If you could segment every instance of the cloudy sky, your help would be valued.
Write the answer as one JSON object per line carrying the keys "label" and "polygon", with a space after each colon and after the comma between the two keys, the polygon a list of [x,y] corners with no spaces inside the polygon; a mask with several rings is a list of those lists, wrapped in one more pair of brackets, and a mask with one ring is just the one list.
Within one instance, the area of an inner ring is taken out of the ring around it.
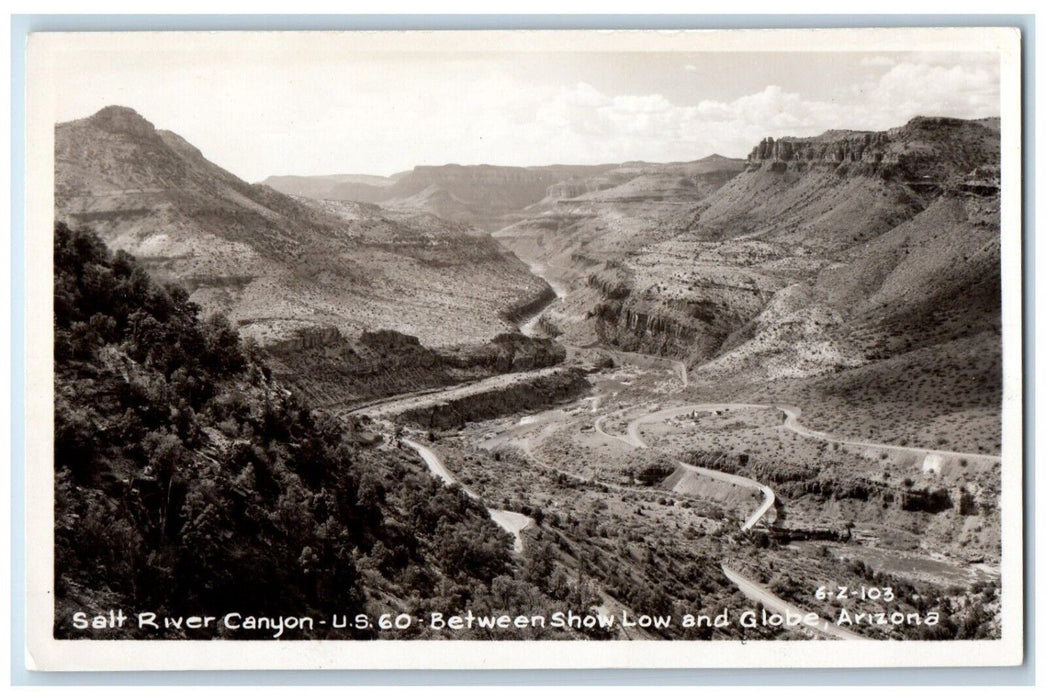
{"label": "cloudy sky", "polygon": [[714,153],[742,158],[762,136],[813,135],[832,128],[883,129],[898,126],[917,114],[974,118],[999,115],[999,68],[997,55],[980,53],[707,52],[547,53],[350,52],[297,59],[266,53],[201,54],[176,49],[139,55],[97,49],[77,58],[76,68],[62,73],[54,86],[59,122],[84,117],[111,103],[132,107],[160,128],[174,130],[200,148],[206,157],[250,182],[272,175],[346,173],[390,174],[419,164],[486,163],[507,165],[692,160]]}

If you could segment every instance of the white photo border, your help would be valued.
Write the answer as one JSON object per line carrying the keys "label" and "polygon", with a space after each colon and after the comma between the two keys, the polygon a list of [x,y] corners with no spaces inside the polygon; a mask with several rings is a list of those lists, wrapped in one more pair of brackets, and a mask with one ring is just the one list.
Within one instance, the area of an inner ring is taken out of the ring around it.
{"label": "white photo border", "polygon": [[[1007,28],[943,28],[614,31],[302,32],[191,32],[41,33],[30,36],[26,70],[27,90],[26,113],[27,141],[25,241],[25,428],[26,538],[26,661],[29,668],[47,670],[420,669],[730,668],[1015,666],[1022,662],[1024,639],[1023,505],[1022,500],[1023,451],[1022,282],[1021,215],[1021,60],[1019,31]],[[649,642],[286,641],[282,642],[53,640],[53,290],[51,273],[53,220],[55,94],[48,79],[68,61],[67,53],[101,43],[108,47],[171,42],[229,49],[241,41],[258,40],[260,35],[306,48],[326,39],[349,40],[354,50],[393,51],[424,42],[425,50],[572,51],[751,51],[852,51],[953,50],[998,52],[1001,64],[1002,279],[1003,391],[1002,488],[1002,636],[1000,640],[928,642],[913,641]]]}

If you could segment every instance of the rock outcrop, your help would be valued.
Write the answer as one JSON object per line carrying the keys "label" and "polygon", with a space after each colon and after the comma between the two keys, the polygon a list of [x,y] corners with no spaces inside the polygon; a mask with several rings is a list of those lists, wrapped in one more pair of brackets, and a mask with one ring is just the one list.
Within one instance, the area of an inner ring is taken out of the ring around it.
{"label": "rock outcrop", "polygon": [[812,138],[780,138],[776,140],[771,137],[764,138],[752,151],[748,157],[749,164],[757,166],[767,161],[780,162],[812,162],[838,164],[845,162],[882,163],[888,154],[889,136],[884,132],[843,132],[837,136],[828,138],[824,136]]}
{"label": "rock outcrop", "polygon": [[145,119],[134,110],[130,108],[119,106],[110,106],[104,108],[89,118],[90,123],[97,128],[112,133],[121,133],[140,138],[148,138],[156,133],[155,126]]}
{"label": "rock outcrop", "polygon": [[[799,378],[842,373],[905,350],[991,332],[998,312],[998,191],[999,136],[998,121],[921,117],[885,131],[829,131],[815,137],[768,137],[757,143],[744,163],[730,173],[732,163],[706,159],[690,164],[691,171],[635,166],[627,183],[558,201],[546,211],[496,233],[495,237],[530,263],[547,267],[572,284],[570,294],[546,312],[563,332],[563,340],[580,344],[600,342],[624,349],[674,356],[693,367],[694,377]],[[682,183],[698,174],[698,163],[708,189],[687,198]]]}
{"label": "rock outcrop", "polygon": [[521,411],[531,411],[575,398],[592,388],[583,369],[575,367],[566,367],[503,386],[411,409],[396,416],[400,420],[423,428],[441,430],[461,427],[467,422],[484,420]]}
{"label": "rock outcrop", "polygon": [[859,166],[846,172],[852,174],[877,174],[902,180],[917,186],[926,181],[942,186],[947,178],[952,185],[956,176],[999,157],[998,127],[994,120],[967,120],[939,117],[915,117],[903,126],[884,131],[851,131],[835,130],[813,137],[766,137],[752,149],[747,160],[749,170],[766,169],[777,171],[802,168],[806,166],[828,166],[836,168],[846,165]]}
{"label": "rock outcrop", "polygon": [[535,296],[528,300],[524,300],[510,307],[503,312],[503,317],[512,324],[521,324],[552,302],[557,296],[555,290],[550,286],[546,284],[544,288]]}
{"label": "rock outcrop", "polygon": [[522,372],[556,366],[566,359],[566,350],[552,339],[532,338],[516,333],[501,334],[486,342],[434,349],[422,345],[417,337],[386,329],[365,332],[357,336],[345,337],[333,326],[300,328],[289,337],[266,346],[272,368],[278,379],[294,387],[313,404],[321,406],[342,406],[360,404],[391,395],[428,390],[505,373]]}

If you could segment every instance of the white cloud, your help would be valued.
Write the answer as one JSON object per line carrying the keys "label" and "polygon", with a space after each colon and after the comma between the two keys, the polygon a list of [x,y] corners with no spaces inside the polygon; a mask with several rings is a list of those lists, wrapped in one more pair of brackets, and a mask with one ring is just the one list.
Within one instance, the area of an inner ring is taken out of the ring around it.
{"label": "white cloud", "polygon": [[[194,56],[162,57],[88,56],[56,91],[62,96],[64,119],[85,116],[107,104],[124,104],[138,110],[159,127],[176,131],[201,148],[206,157],[248,179],[260,179],[272,174],[342,172],[389,173],[419,164],[462,163],[536,164],[556,162],[616,162],[635,159],[660,161],[698,158],[713,152],[742,157],[764,136],[810,136],[832,128],[883,129],[900,125],[917,114],[975,117],[998,115],[999,65],[989,58],[900,53],[878,60],[874,55],[856,75],[815,99],[797,89],[772,84],[732,99],[701,99],[702,85],[693,84],[693,102],[683,104],[665,89],[631,93],[613,86],[638,83],[617,80],[618,67],[591,71],[593,82],[575,81],[564,84],[553,68],[536,64],[531,71],[507,71],[495,61],[399,57],[395,60],[332,60],[322,65],[295,66],[280,57],[258,64],[239,61],[219,65]],[[812,68],[806,81],[820,79]]]}
{"label": "white cloud", "polygon": [[[566,152],[578,152],[578,144],[598,144],[597,151],[610,159],[635,158],[661,160],[698,158],[714,151],[732,155],[743,155],[764,136],[812,136],[830,129],[882,130],[901,125],[918,115],[975,118],[999,114],[998,69],[993,63],[943,66],[937,61],[892,61],[882,76],[861,85],[841,86],[839,99],[815,101],[776,85],[729,101],[703,100],[694,106],[674,104],[660,94],[609,96],[584,83],[557,91],[539,108],[534,130],[555,129],[545,137],[550,142],[560,143]],[[543,138],[533,134],[531,141],[540,142]]]}
{"label": "white cloud", "polygon": [[906,62],[895,65],[882,77],[869,97],[874,106],[883,111],[890,109],[902,112],[966,117],[989,116],[998,114],[998,69],[993,70],[989,67],[942,66],[923,63]]}

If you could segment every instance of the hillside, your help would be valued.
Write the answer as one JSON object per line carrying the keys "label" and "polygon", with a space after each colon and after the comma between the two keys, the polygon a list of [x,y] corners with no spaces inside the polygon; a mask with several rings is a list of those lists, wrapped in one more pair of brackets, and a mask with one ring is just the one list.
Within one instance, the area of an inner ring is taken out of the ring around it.
{"label": "hillside", "polygon": [[[547,577],[557,565],[547,560],[535,574],[533,558],[511,556],[511,540],[461,488],[443,486],[412,453],[384,444],[357,423],[316,412],[272,378],[270,370],[220,315],[202,319],[182,288],[156,284],[134,259],[121,251],[112,256],[95,234],[55,227],[55,633],[58,638],[99,637],[98,630],[78,631],[71,624],[73,610],[158,610],[169,614],[307,616],[330,620],[333,615],[472,609],[475,613],[514,612],[516,604],[542,609],[565,603],[572,590],[563,577],[563,598],[549,598]],[[108,630],[104,636],[158,638],[273,638],[271,630],[212,629]],[[373,638],[383,633],[371,628],[288,630],[283,638]],[[437,635],[418,627],[394,636]],[[552,638],[570,633],[549,630]]]}
{"label": "hillside", "polygon": [[[830,389],[834,378],[896,357],[913,377],[932,376],[941,398],[960,392],[966,413],[958,424],[996,425],[979,443],[997,443],[999,399],[999,121],[916,118],[904,126],[882,132],[830,131],[816,138],[764,138],[732,175],[711,168],[702,176],[705,189],[682,187],[665,172],[653,177],[640,171],[608,188],[580,186],[523,221],[495,233],[495,237],[522,258],[571,286],[570,293],[546,312],[541,326],[578,345],[596,342],[679,358],[690,365],[695,386],[722,392],[724,378],[734,385],[759,387],[786,380],[798,387],[811,377],[837,402],[841,392]],[[982,369],[977,385],[942,372],[934,359],[966,346],[970,365]],[[952,401],[924,397],[916,411],[923,425],[945,419]],[[958,429],[954,439],[967,446],[978,442]],[[926,439],[913,425],[906,439]]]}
{"label": "hillside", "polygon": [[549,270],[549,276],[567,281],[575,281],[587,274],[586,270],[596,263],[619,260],[623,256],[678,230],[682,223],[676,219],[694,203],[709,196],[745,168],[744,161],[714,156],[689,163],[653,164],[638,162],[624,164],[594,177],[564,181],[551,188],[546,198],[528,208],[524,220],[496,232],[495,237],[523,259],[541,264]]}
{"label": "hillside", "polygon": [[265,186],[249,185],[204,158],[200,152],[177,135],[158,129],[131,109],[109,106],[91,117],[56,126],[56,217],[75,225],[90,225],[110,247],[134,253],[158,279],[179,281],[206,311],[224,311],[245,335],[267,344],[294,337],[301,328],[333,327],[350,337],[370,330],[389,329],[415,336],[428,346],[480,343],[515,328],[507,318],[517,309],[549,293],[547,285],[482,231],[412,212],[398,213],[371,206],[314,206],[311,200],[293,198]]}
{"label": "hillside", "polygon": [[[358,627],[298,631],[286,637],[513,639],[798,639],[822,633],[784,627],[431,629],[422,620],[433,613],[545,614],[556,610],[623,615],[715,615],[778,601],[832,618],[837,601],[815,600],[810,592],[836,583],[896,590],[896,605],[868,599],[869,609],[941,615],[941,622],[853,630],[875,639],[998,638],[1001,622],[1001,444],[999,121],[922,118],[883,132],[833,130],[816,137],[765,137],[744,160],[715,155],[689,162],[519,168],[455,165],[418,168],[386,178],[352,175],[269,179],[292,194],[244,182],[204,159],[190,144],[121,107],[56,129],[55,322],[55,633],[61,639],[88,635],[70,624],[73,611],[114,609],[308,616],[406,614],[412,621],[403,631]],[[236,638],[273,634],[211,630],[167,635]],[[90,636],[160,636],[147,632],[105,631]]]}
{"label": "hillside", "polygon": [[[468,611],[479,617],[555,611],[673,614],[673,599],[706,614],[743,604],[739,594],[710,561],[725,545],[703,538],[656,547],[665,560],[656,562],[641,539],[622,547],[608,545],[605,531],[588,523],[607,492],[579,489],[580,483],[539,475],[571,510],[561,516],[559,506],[522,490],[496,501],[488,486],[524,476],[528,467],[513,452],[476,450],[433,432],[414,438],[435,444],[468,486],[447,485],[380,423],[318,411],[276,379],[264,358],[220,315],[202,317],[184,288],[155,282],[135,259],[122,251],[111,254],[97,235],[56,224],[54,238],[55,349],[55,637],[62,639],[578,639],[635,638],[630,630],[561,626],[458,630],[425,625],[429,614]],[[242,615],[238,630],[218,622],[205,627],[76,629],[75,611],[120,609],[180,617]],[[528,517],[521,553],[489,516],[492,503]],[[313,625],[247,628],[248,616],[274,621],[312,619]],[[672,629],[643,638],[710,638],[713,631]],[[715,633],[725,638],[766,638],[774,632],[733,629]],[[404,614],[413,622],[406,628],[381,628],[377,621]],[[674,553],[685,544],[702,552],[697,560]],[[341,629],[319,622],[347,618]],[[370,623],[355,626],[356,615],[366,615]]]}

